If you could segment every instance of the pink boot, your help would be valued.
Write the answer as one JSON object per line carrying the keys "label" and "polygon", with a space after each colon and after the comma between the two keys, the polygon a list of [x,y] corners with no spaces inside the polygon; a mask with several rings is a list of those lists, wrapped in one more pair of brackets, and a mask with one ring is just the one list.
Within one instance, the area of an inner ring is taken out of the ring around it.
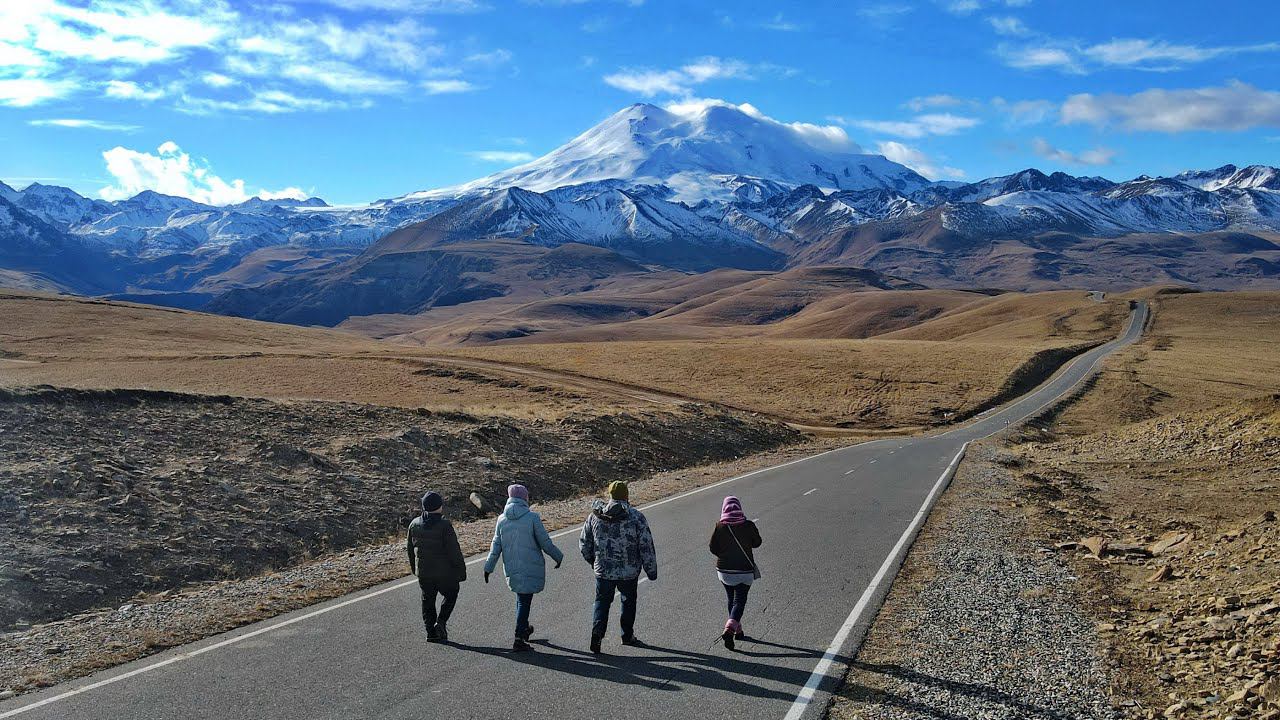
{"label": "pink boot", "polygon": [[741,626],[739,622],[730,618],[726,623],[724,630],[721,636],[726,649],[733,650],[735,637],[740,631]]}

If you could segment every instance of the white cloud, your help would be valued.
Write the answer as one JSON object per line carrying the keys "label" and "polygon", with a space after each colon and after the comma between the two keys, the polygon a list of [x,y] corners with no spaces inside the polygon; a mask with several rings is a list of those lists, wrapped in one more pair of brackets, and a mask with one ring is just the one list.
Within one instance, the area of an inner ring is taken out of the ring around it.
{"label": "white cloud", "polygon": [[473,53],[463,58],[466,63],[493,67],[503,65],[511,61],[512,57],[512,53],[505,49],[500,48],[490,51]]}
{"label": "white cloud", "polygon": [[478,0],[311,0],[312,2],[325,4],[349,10],[378,10],[414,12],[426,14],[435,13],[457,14],[479,12],[489,10],[491,6]]}
{"label": "white cloud", "polygon": [[30,126],[52,126],[70,128],[81,128],[108,131],[133,132],[140,129],[140,126],[87,119],[59,118],[55,119],[40,119],[27,121]]}
{"label": "white cloud", "polygon": [[985,7],[992,7],[1003,6],[1009,8],[1017,8],[1024,7],[1030,4],[1032,0],[940,0],[947,11],[957,15],[969,15]]}
{"label": "white cloud", "polygon": [[878,143],[877,152],[890,160],[906,166],[926,177],[932,179],[944,178],[959,179],[965,177],[965,172],[960,169],[948,166],[940,166],[925,153],[913,147],[894,141],[886,141]]}
{"label": "white cloud", "polygon": [[357,95],[398,93],[405,89],[407,83],[403,80],[364,71],[347,63],[330,61],[313,64],[291,64],[284,69],[285,76],[301,83],[319,85],[340,93]]}
{"label": "white cloud", "polygon": [[[714,56],[702,56],[674,70],[628,69],[604,76],[603,81],[610,86],[646,97],[661,95],[690,95],[696,85],[719,79],[753,79],[751,66],[739,60],[721,58]],[[777,66],[761,67],[766,70],[780,70]]]}
{"label": "white cloud", "polygon": [[107,97],[119,99],[132,99],[146,101],[150,101],[162,98],[165,94],[164,89],[147,86],[131,81],[112,80],[106,83],[104,92]]}
{"label": "white cloud", "polygon": [[1005,115],[1006,124],[1016,127],[1038,124],[1050,120],[1057,110],[1057,105],[1049,100],[1038,99],[1015,101],[1011,102],[999,97],[992,99],[992,104],[995,109]]}
{"label": "white cloud", "polygon": [[760,24],[762,28],[782,32],[797,32],[805,29],[807,26],[786,19],[782,13],[778,13],[771,19]]}
{"label": "white cloud", "polygon": [[1009,16],[992,16],[987,18],[988,23],[992,26],[993,30],[999,34],[1014,36],[1023,36],[1031,33],[1030,29],[1017,17]]}
{"label": "white cloud", "polygon": [[976,118],[945,113],[931,113],[917,116],[911,120],[893,121],[885,121],[850,119],[836,116],[832,119],[843,124],[866,129],[875,132],[909,138],[917,138],[933,135],[950,135],[977,126],[981,121]]}
{"label": "white cloud", "polygon": [[855,11],[868,24],[884,29],[890,28],[903,18],[914,10],[913,6],[908,4],[889,2],[862,5]]}
{"label": "white cloud", "polygon": [[434,95],[460,93],[470,92],[478,89],[471,82],[459,79],[445,79],[443,80],[432,80],[424,81],[421,86],[430,95]]}
{"label": "white cloud", "polygon": [[[223,205],[243,202],[253,196],[246,191],[244,181],[239,179],[226,181],[214,174],[206,162],[193,158],[171,140],[159,145],[156,154],[136,151],[118,146],[103,153],[107,171],[113,177],[113,183],[99,190],[99,196],[108,200],[122,200],[146,190],[187,198],[210,205]],[[285,197],[296,197],[302,192],[293,187],[275,191],[261,190],[261,195],[274,198]]]}
{"label": "white cloud", "polygon": [[63,97],[71,93],[74,89],[73,82],[52,80],[35,77],[6,78],[0,78],[0,105],[7,105],[17,107],[27,107]]}
{"label": "white cloud", "polygon": [[1080,123],[1098,126],[1117,125],[1129,130],[1145,130],[1172,133],[1196,130],[1219,131],[1238,131],[1260,127],[1280,128],[1280,92],[1263,90],[1237,80],[1224,86],[1174,90],[1151,89],[1130,95],[1112,94],[1079,94],[1071,96],[1062,104],[1060,121],[1066,124]]}
{"label": "white cloud", "polygon": [[226,75],[213,72],[208,72],[201,75],[201,80],[206,84],[216,88],[226,88],[238,84],[239,81]]}
{"label": "white cloud", "polygon": [[[200,112],[241,111],[270,113],[367,105],[351,99],[403,93],[426,78],[438,78],[443,67],[464,65],[482,77],[511,62],[510,50],[476,48],[473,40],[460,41],[458,50],[438,40],[438,31],[420,21],[422,13],[478,11],[489,7],[475,0],[323,0],[325,4],[352,10],[398,11],[390,19],[366,13],[305,15],[293,6],[322,0],[285,0],[274,3],[240,3],[227,0],[0,0],[0,105],[29,106],[101,88],[109,98],[141,102],[171,99],[176,109]],[[462,79],[454,72],[448,80],[430,80],[424,87],[432,94],[463,92],[479,88],[475,78]],[[220,66],[192,72],[192,55],[199,51],[221,60]],[[216,97],[199,97],[201,91],[219,90]]]}
{"label": "white cloud", "polygon": [[817,148],[849,152],[861,152],[861,148],[850,139],[843,128],[832,125],[821,125],[803,122],[788,122],[780,121],[766,115],[749,103],[736,104],[715,98],[687,98],[677,102],[670,103],[664,106],[666,110],[680,116],[694,118],[712,107],[727,107],[734,108],[758,120],[787,128],[803,141]]}
{"label": "white cloud", "polygon": [[997,54],[1004,59],[1005,63],[1014,68],[1031,70],[1051,68],[1071,73],[1080,73],[1084,72],[1075,54],[1068,49],[1050,44],[1036,44],[1023,46],[1015,46],[1002,45],[997,48]]}
{"label": "white cloud", "polygon": [[1103,65],[1165,70],[1175,69],[1183,64],[1201,62],[1224,56],[1237,54],[1280,51],[1280,43],[1268,43],[1238,46],[1202,46],[1175,44],[1147,39],[1114,39],[1106,43],[1097,44],[1084,49],[1082,54]]}
{"label": "white cloud", "polygon": [[[1019,46],[1003,44],[997,47],[997,54],[1010,66],[1022,69],[1055,69],[1070,73],[1081,74],[1103,68],[1121,68],[1150,71],[1169,71],[1178,69],[1186,65],[1239,54],[1280,52],[1280,43],[1276,42],[1247,45],[1206,46],[1174,43],[1144,38],[1118,38],[1102,43],[1087,45],[1072,41],[1047,38],[1039,38],[1034,42]],[[1024,26],[1000,26],[997,18],[988,18],[999,32],[1003,27],[1007,35],[1030,34]],[[1012,32],[1017,28],[1024,32]]]}
{"label": "white cloud", "polygon": [[280,200],[284,199],[301,200],[307,200],[310,194],[300,188],[290,186],[276,191],[263,190],[258,193],[256,197],[263,200]]}
{"label": "white cloud", "polygon": [[976,104],[971,100],[969,100],[949,94],[933,94],[935,95],[913,97],[903,105],[917,113],[931,107],[953,107]]}
{"label": "white cloud", "polygon": [[513,164],[527,162],[533,160],[534,156],[530,153],[522,151],[483,150],[468,152],[467,154],[476,159],[486,162]]}
{"label": "white cloud", "polygon": [[353,102],[332,99],[300,96],[280,90],[254,91],[249,97],[234,99],[215,99],[183,95],[176,108],[191,114],[203,115],[218,112],[251,112],[269,114],[280,114],[307,111],[321,111],[370,106],[368,101]]}
{"label": "white cloud", "polygon": [[1032,148],[1036,154],[1046,159],[1073,165],[1090,165],[1095,166],[1111,164],[1117,152],[1112,149],[1103,147],[1098,147],[1078,153],[1071,152],[1054,146],[1044,139],[1037,136],[1032,143]]}

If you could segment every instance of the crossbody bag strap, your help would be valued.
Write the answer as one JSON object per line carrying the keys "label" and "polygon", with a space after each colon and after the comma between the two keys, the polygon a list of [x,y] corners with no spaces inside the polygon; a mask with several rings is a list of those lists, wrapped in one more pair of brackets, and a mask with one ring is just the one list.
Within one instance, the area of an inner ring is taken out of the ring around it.
{"label": "crossbody bag strap", "polygon": [[759,572],[752,556],[746,551],[744,547],[737,538],[733,530],[731,525],[726,524],[724,526],[729,532],[735,543],[751,565],[752,565],[753,572]]}

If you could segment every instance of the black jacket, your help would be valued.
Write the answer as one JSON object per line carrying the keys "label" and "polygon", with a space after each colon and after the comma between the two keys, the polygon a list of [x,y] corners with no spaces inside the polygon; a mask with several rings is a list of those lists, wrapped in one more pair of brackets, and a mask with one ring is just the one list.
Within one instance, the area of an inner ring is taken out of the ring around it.
{"label": "black jacket", "polygon": [[716,566],[718,570],[726,572],[752,572],[754,565],[753,549],[761,546],[762,540],[755,524],[749,520],[741,524],[730,526],[723,523],[717,523],[711,536],[709,549],[716,557]]}
{"label": "black jacket", "polygon": [[415,572],[421,579],[427,579],[444,584],[466,581],[466,564],[455,532],[450,522],[439,514],[428,514],[425,519],[420,515],[410,523],[407,536],[407,549],[411,571]]}

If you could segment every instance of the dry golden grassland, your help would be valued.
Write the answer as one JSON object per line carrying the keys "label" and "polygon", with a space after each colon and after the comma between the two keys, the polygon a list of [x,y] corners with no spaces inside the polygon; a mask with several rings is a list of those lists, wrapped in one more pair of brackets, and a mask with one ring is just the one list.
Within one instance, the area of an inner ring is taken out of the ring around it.
{"label": "dry golden grassland", "polygon": [[435,361],[415,349],[376,341],[343,332],[289,326],[145,306],[11,291],[0,292],[0,387],[18,387],[44,384],[74,388],[140,389],[292,400],[325,400],[519,417],[556,418],[574,412],[600,412],[636,405],[636,399],[601,388],[557,383],[555,378],[522,378],[491,371],[461,370]]}
{"label": "dry golden grassland", "polygon": [[943,411],[966,411],[992,397],[1011,372],[1034,354],[1034,346],[877,340],[729,340],[696,342],[627,342],[505,346],[455,350],[451,354],[541,367],[630,384],[781,417],[800,423],[827,425],[918,426],[940,418]]}

